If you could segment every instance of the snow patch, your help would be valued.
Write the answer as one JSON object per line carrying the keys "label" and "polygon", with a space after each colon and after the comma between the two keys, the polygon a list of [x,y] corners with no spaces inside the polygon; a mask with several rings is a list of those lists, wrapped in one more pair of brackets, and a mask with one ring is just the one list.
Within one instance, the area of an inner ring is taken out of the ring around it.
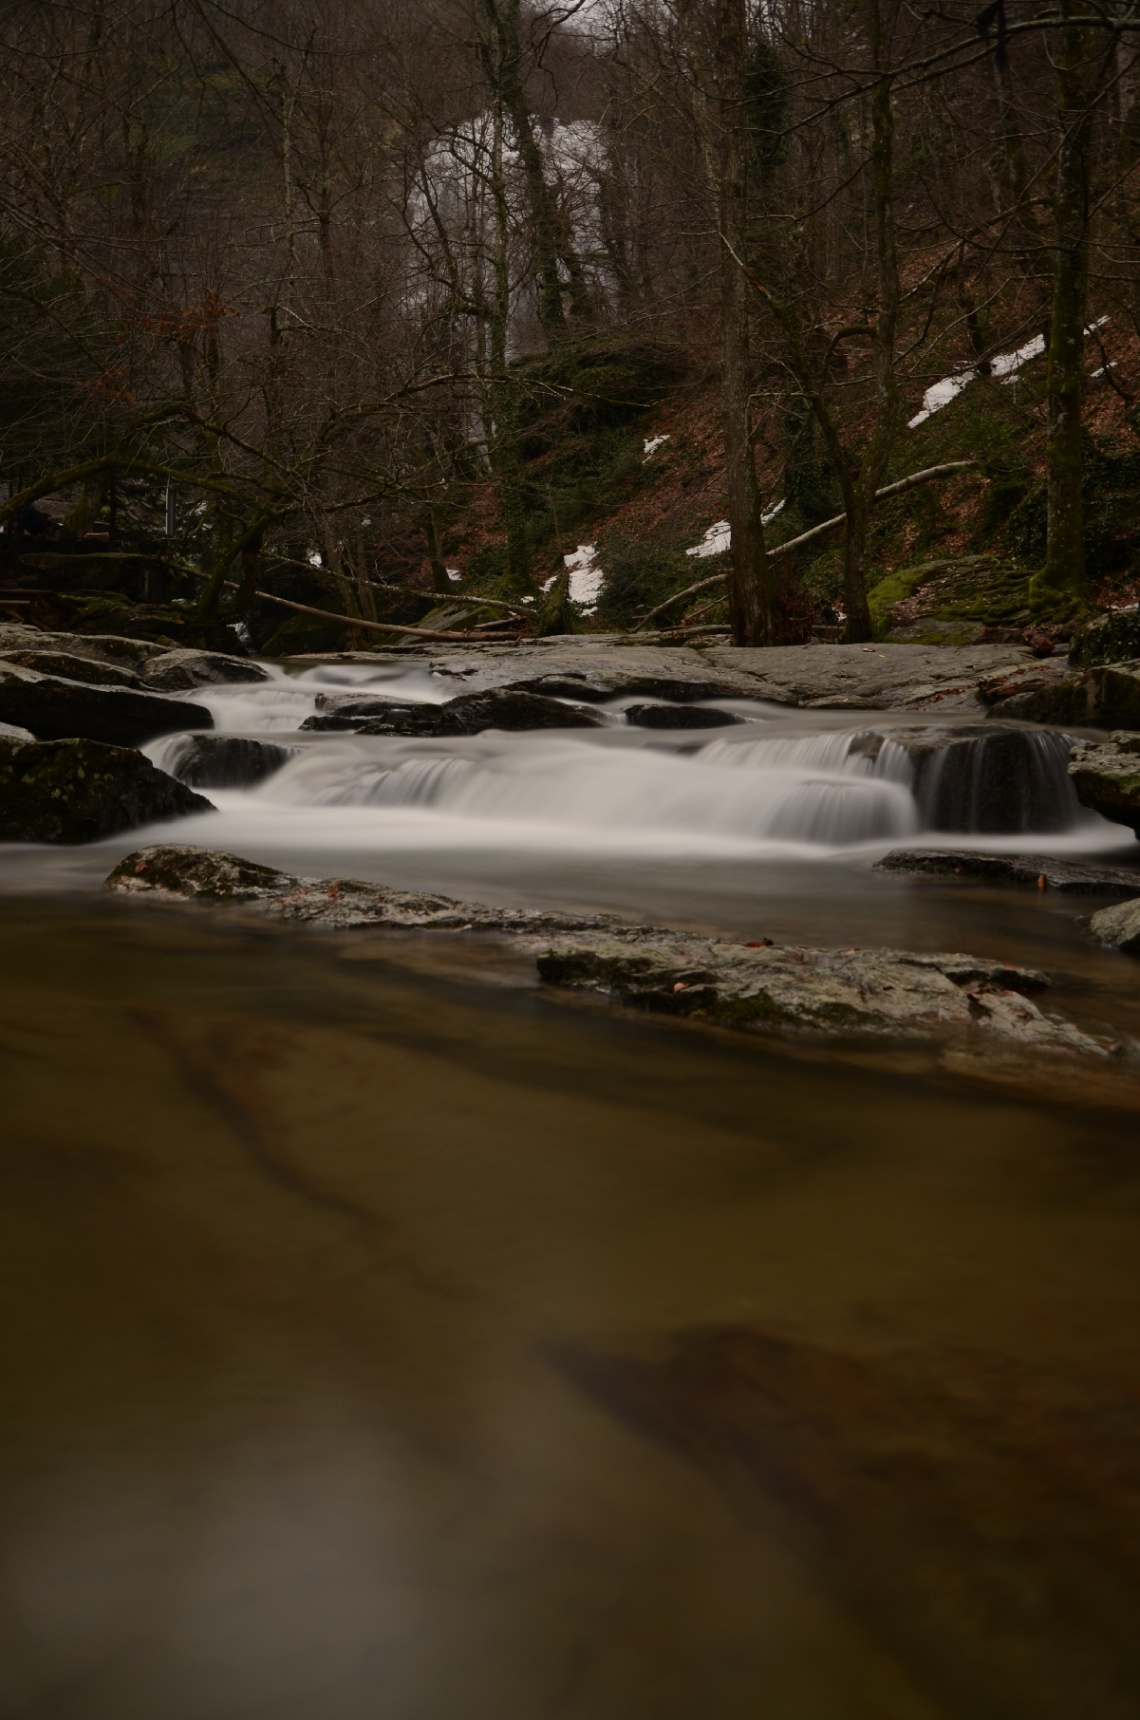
{"label": "snow patch", "polygon": [[686,555],[703,558],[727,552],[731,546],[731,529],[729,520],[721,520],[711,525],[707,530],[701,543],[686,550]]}
{"label": "snow patch", "polygon": [[596,545],[579,545],[576,551],[563,557],[565,565],[570,572],[569,597],[572,602],[583,607],[583,614],[589,615],[594,613],[604,579],[603,570],[596,565]]}
{"label": "snow patch", "polygon": [[661,434],[654,437],[645,439],[643,445],[644,460],[647,460],[672,437],[668,434]]}
{"label": "snow patch", "polygon": [[[972,381],[984,373],[977,367],[970,367],[942,379],[925,391],[921,410],[907,424],[907,428],[915,428],[951,402]],[[1045,353],[1046,345],[1044,336],[1037,334],[1022,346],[1008,353],[996,356],[989,364],[989,373],[1007,385],[1014,381],[1022,366]],[[1109,321],[1105,315],[1089,325],[1084,332],[1089,335]],[[1104,373],[1100,369],[1093,376]]]}

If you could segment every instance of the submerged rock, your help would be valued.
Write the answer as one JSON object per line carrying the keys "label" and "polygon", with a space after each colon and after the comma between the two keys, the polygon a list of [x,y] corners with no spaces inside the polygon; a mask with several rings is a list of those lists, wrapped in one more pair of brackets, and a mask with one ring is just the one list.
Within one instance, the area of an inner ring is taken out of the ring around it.
{"label": "submerged rock", "polygon": [[1085,1033],[1060,1017],[1045,1014],[1025,995],[1050,983],[1041,972],[961,954],[928,955],[886,950],[832,950],[793,946],[749,946],[655,931],[624,939],[610,935],[557,944],[538,956],[539,973],[550,983],[596,990],[632,1006],[673,1015],[698,1016],[722,1026],[751,1031],[806,1031],[925,1039],[957,1030],[977,1029],[1041,1048],[1105,1055],[1116,1047]]}
{"label": "submerged rock", "polygon": [[133,747],[189,727],[213,729],[212,715],[203,707],[153,693],[122,687],[95,686],[0,663],[0,719],[28,729],[39,739],[86,738],[118,746]]}
{"label": "submerged rock", "polygon": [[1102,741],[1079,741],[1073,744],[1068,770],[1080,802],[1113,822],[1124,825],[1140,836],[1140,732],[1117,731]]}
{"label": "submerged rock", "polygon": [[212,810],[211,803],[154,766],[138,752],[84,738],[43,742],[13,740],[0,736],[0,836],[1,840],[71,844],[85,843],[148,823]]}
{"label": "submerged rock", "polygon": [[199,686],[264,682],[270,678],[265,667],[250,660],[210,651],[180,648],[166,651],[146,662],[141,673],[145,685],[164,692],[190,691]]}
{"label": "submerged rock", "polygon": [[401,929],[475,930],[520,933],[586,930],[615,924],[611,916],[583,916],[522,909],[502,909],[460,902],[438,894],[396,890],[359,880],[298,878],[235,856],[192,847],[163,845],[143,848],[126,857],[107,877],[107,888],[122,893],[178,900],[239,904],[287,920],[333,929],[384,925]]}
{"label": "submerged rock", "polygon": [[208,734],[187,737],[185,743],[174,743],[176,749],[168,764],[169,771],[176,779],[192,787],[242,789],[251,787],[275,773],[295,754],[297,749],[231,735]]}
{"label": "submerged rock", "polygon": [[877,862],[875,869],[935,876],[950,876],[1010,883],[1077,894],[1134,895],[1140,888],[1140,870],[1062,861],[1050,857],[1034,855],[993,855],[961,851],[893,850]]}
{"label": "submerged rock", "polygon": [[1102,910],[1090,917],[1090,930],[1106,946],[1131,955],[1140,955],[1140,897]]}

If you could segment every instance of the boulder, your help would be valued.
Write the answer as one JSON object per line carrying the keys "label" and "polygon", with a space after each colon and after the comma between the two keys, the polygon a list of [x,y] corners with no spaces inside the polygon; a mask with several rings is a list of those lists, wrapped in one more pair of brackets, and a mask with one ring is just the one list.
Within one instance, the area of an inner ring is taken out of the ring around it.
{"label": "boulder", "polygon": [[39,739],[80,737],[119,746],[138,746],[163,735],[189,728],[213,729],[212,715],[202,707],[154,693],[119,687],[96,686],[0,663],[0,719],[29,729]]}
{"label": "boulder", "polygon": [[471,930],[532,934],[593,929],[617,924],[610,915],[586,916],[462,903],[442,895],[395,890],[359,880],[298,878],[232,855],[190,847],[164,845],[143,848],[125,858],[109,875],[106,887],[119,893],[176,900],[237,904],[286,920],[332,929],[382,925],[400,929]]}
{"label": "boulder", "polygon": [[207,734],[187,737],[185,742],[172,743],[176,750],[170,759],[164,760],[170,772],[177,780],[195,788],[242,789],[254,786],[279,770],[295,753],[297,749],[231,735]]}
{"label": "boulder", "polygon": [[1117,731],[1103,740],[1073,742],[1068,771],[1080,802],[1113,822],[1124,825],[1140,836],[1140,732]]}
{"label": "boulder", "polygon": [[133,669],[57,650],[15,650],[3,653],[3,662],[26,668],[42,674],[58,676],[94,685],[140,689],[143,684],[139,674]]}
{"label": "boulder", "polygon": [[446,706],[420,702],[401,703],[376,697],[343,695],[318,695],[316,712],[301,723],[300,728],[307,731],[347,731],[383,735],[432,737],[461,732],[448,726],[441,715]]}
{"label": "boulder", "polygon": [[1140,897],[1099,911],[1090,918],[1090,930],[1106,946],[1127,954],[1140,956]]}
{"label": "boulder", "polygon": [[162,692],[190,691],[199,686],[264,682],[270,678],[267,670],[258,663],[217,652],[179,648],[165,651],[161,655],[150,658],[143,667],[142,677],[146,686]]}
{"label": "boulder", "polygon": [[211,810],[211,803],[154,766],[137,751],[86,739],[47,741],[16,741],[0,737],[0,836],[1,840],[69,844],[88,842],[148,823]]}
{"label": "boulder", "polygon": [[552,984],[595,990],[631,1006],[676,1016],[697,1017],[723,1027],[756,1032],[800,1032],[926,1040],[950,1034],[981,1033],[1041,1049],[1105,1055],[1119,1047],[1089,1035],[1057,1015],[1043,1013],[1026,994],[1050,983],[1041,972],[961,954],[917,954],[887,950],[833,950],[791,946],[735,944],[668,932],[640,932],[624,937],[602,934],[553,945],[538,955],[539,975]]}
{"label": "boulder", "polygon": [[1029,855],[995,855],[965,851],[893,850],[876,863],[876,870],[911,873],[924,876],[949,877],[1013,884],[1077,894],[1133,896],[1140,889],[1140,870],[1062,861],[1047,856]]}
{"label": "boulder", "polygon": [[743,722],[741,717],[705,706],[693,705],[654,704],[629,706],[625,713],[628,723],[634,726],[654,730],[693,730],[719,728]]}

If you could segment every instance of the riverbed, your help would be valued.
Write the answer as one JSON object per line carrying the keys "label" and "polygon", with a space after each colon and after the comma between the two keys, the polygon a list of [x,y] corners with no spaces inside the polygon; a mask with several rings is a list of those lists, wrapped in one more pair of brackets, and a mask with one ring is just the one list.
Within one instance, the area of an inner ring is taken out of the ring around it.
{"label": "riverbed", "polygon": [[[1135,1633],[1140,1195],[1133,1114],[1023,1090],[990,1092],[943,1066],[885,1052],[859,1059],[650,1021],[540,986],[529,963],[479,936],[308,933],[103,896],[98,881],[140,841],[193,840],[305,873],[443,888],[465,899],[594,908],[744,936],[971,951],[1050,967],[1063,1003],[1140,1036],[1134,965],[1090,943],[1084,923],[1095,900],[875,872],[886,847],[930,839],[900,777],[845,768],[863,714],[752,710],[748,724],[700,734],[631,734],[617,704],[602,731],[433,743],[299,732],[317,683],[292,676],[262,693],[217,693],[219,727],[297,744],[294,763],[256,790],[211,792],[217,812],[78,850],[6,849],[0,857],[4,1174],[0,1709],[15,1717],[200,1720],[467,1720],[690,1720],[909,1720],[1132,1715],[1140,1685]],[[1135,860],[1129,834],[1073,810],[1061,830],[956,834],[956,844]]]}

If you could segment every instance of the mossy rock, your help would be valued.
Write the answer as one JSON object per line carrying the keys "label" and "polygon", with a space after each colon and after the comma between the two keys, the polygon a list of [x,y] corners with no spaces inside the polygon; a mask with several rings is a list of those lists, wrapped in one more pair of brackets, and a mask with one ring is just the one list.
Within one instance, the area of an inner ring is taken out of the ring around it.
{"label": "mossy rock", "polygon": [[1140,658],[1140,608],[1112,612],[1093,619],[1075,638],[1070,654],[1071,661],[1080,666],[1093,667],[1105,664],[1130,661]]}

